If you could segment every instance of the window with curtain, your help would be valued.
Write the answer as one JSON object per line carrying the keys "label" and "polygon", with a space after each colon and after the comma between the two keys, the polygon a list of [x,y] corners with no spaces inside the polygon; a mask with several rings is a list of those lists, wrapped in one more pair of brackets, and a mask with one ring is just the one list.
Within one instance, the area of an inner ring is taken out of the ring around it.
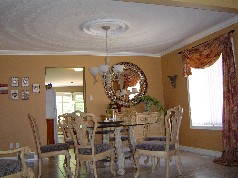
{"label": "window with curtain", "polygon": [[222,122],[223,100],[223,83],[222,60],[222,55],[220,55],[219,59],[211,66],[204,69],[197,69],[193,68],[191,69],[192,73],[188,78],[189,101],[190,107],[191,128],[198,129],[222,129]]}

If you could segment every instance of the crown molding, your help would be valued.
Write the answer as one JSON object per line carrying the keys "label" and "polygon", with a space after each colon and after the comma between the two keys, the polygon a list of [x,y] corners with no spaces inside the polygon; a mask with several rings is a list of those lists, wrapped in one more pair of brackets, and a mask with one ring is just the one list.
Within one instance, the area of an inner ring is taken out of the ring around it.
{"label": "crown molding", "polygon": [[[63,52],[53,51],[29,51],[11,50],[0,50],[0,55],[77,55],[94,56],[107,56],[105,55],[107,54],[98,52],[90,51],[67,51]],[[136,56],[153,57],[161,57],[160,54],[143,53],[125,52],[120,52],[116,53],[110,53],[107,55],[112,56]]]}

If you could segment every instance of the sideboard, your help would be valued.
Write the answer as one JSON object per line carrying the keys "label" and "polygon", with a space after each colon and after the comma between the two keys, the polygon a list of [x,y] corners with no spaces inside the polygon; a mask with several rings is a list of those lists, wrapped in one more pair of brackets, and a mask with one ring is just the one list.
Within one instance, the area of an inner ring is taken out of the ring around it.
{"label": "sideboard", "polygon": [[134,134],[137,142],[138,142],[142,141],[145,137],[150,136],[152,136],[165,135],[164,116],[160,115],[160,113],[156,112],[145,112],[141,113],[135,112],[128,110],[130,111],[125,111],[122,113],[115,113],[115,117],[117,121],[122,120],[123,122],[124,120],[123,125],[137,125],[135,126],[134,127]]}

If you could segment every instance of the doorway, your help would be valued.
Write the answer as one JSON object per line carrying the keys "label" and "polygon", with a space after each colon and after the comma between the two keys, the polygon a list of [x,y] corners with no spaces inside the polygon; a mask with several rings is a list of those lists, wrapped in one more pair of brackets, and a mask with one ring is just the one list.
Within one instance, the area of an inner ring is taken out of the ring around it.
{"label": "doorway", "polygon": [[58,116],[65,113],[70,113],[76,111],[74,110],[79,110],[83,112],[85,111],[85,95],[84,72],[84,68],[63,68],[47,67],[45,70],[45,84],[47,89],[46,92],[46,116],[47,120],[51,118],[54,123],[54,127],[49,129],[47,124],[47,131],[52,133],[47,133],[47,137],[50,135],[54,135],[54,143],[63,142],[63,135],[61,130],[58,126]]}

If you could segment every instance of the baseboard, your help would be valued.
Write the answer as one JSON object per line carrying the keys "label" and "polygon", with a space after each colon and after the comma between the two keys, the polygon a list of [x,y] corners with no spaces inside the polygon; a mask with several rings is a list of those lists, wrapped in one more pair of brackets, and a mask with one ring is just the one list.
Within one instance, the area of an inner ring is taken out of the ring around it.
{"label": "baseboard", "polygon": [[196,153],[204,155],[212,156],[216,157],[220,157],[222,153],[222,152],[212,150],[208,150],[199,148],[190,147],[186,146],[181,146],[180,144],[180,150],[185,151]]}

